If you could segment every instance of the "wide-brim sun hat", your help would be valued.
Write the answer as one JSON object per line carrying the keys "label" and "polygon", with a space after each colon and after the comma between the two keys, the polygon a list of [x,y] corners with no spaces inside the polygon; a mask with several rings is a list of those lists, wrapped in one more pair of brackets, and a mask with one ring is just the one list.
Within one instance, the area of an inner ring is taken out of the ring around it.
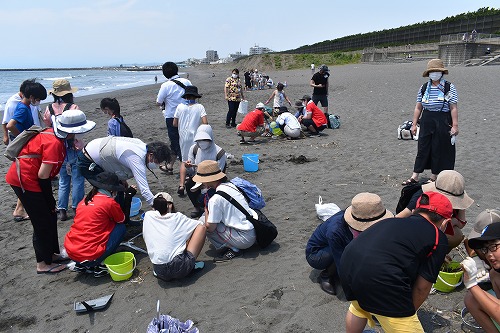
{"label": "wide-brim sun hat", "polygon": [[114,192],[123,192],[127,189],[120,182],[118,176],[112,172],[105,171],[96,175],[96,177],[88,179],[89,183],[97,188],[106,190]]}
{"label": "wide-brim sun hat", "polygon": [[366,192],[357,194],[352,200],[350,205],[345,211],[344,218],[348,225],[355,230],[359,231],[363,231],[372,225],[385,218],[394,217],[393,213],[385,208],[380,197],[376,194]]}
{"label": "wide-brim sun hat", "polygon": [[185,92],[182,96],[183,99],[187,98],[185,97],[188,96],[193,96],[196,98],[200,98],[203,96],[198,93],[198,89],[196,86],[192,86],[192,85],[190,86],[186,86],[185,91]]}
{"label": "wide-brim sun hat", "polygon": [[433,191],[434,192],[438,192],[446,196],[450,201],[452,203],[453,209],[466,209],[471,206],[474,200],[468,196],[465,190],[465,182],[464,178],[461,174],[454,170],[442,170],[438,175],[435,181],[422,185],[422,191],[425,192]]}
{"label": "wide-brim sun hat", "polygon": [[217,162],[212,160],[205,160],[198,164],[197,171],[196,175],[192,177],[192,180],[197,183],[206,183],[216,181],[223,178],[227,175],[221,171]]}
{"label": "wide-brim sun hat", "polygon": [[443,61],[440,59],[433,59],[429,61],[427,65],[427,69],[423,72],[423,77],[428,77],[430,72],[441,72],[444,74],[448,74],[448,69],[444,67]]}
{"label": "wide-brim sun hat", "polygon": [[79,89],[75,87],[72,88],[69,81],[65,79],[58,79],[53,82],[53,89],[49,90],[49,94],[51,94],[57,96],[63,96],[70,93],[75,93]]}
{"label": "wide-brim sun hat", "polygon": [[468,234],[468,239],[480,237],[485,228],[490,224],[500,222],[500,210],[494,209],[486,209],[479,214],[476,218],[475,222],[473,226],[473,230]]}
{"label": "wide-brim sun hat", "polygon": [[166,192],[160,192],[155,195],[154,194],[154,198],[157,198],[161,196],[162,197],[168,202],[169,202],[173,203],[173,199],[171,195]]}
{"label": "wide-brim sun hat", "polygon": [[96,123],[92,121],[86,119],[86,115],[80,110],[76,109],[74,110],[68,110],[57,116],[52,116],[53,128],[55,133],[57,137],[62,138],[66,138],[68,134],[80,134],[85,133],[93,129],[96,125]]}

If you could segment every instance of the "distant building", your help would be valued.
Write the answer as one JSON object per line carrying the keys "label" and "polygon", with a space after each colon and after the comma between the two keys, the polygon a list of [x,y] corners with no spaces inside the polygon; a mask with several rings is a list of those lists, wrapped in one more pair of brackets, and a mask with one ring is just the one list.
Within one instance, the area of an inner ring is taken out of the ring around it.
{"label": "distant building", "polygon": [[215,62],[219,60],[219,55],[218,57],[217,51],[213,50],[207,50],[206,53],[206,60],[208,63],[213,62]]}
{"label": "distant building", "polygon": [[250,57],[252,55],[262,54],[272,52],[272,50],[266,47],[261,47],[256,44],[255,46],[251,47],[250,48],[249,53]]}
{"label": "distant building", "polygon": [[236,52],[232,54],[229,55],[229,57],[235,60],[245,56],[247,55],[240,53],[242,52],[237,51],[239,52]]}

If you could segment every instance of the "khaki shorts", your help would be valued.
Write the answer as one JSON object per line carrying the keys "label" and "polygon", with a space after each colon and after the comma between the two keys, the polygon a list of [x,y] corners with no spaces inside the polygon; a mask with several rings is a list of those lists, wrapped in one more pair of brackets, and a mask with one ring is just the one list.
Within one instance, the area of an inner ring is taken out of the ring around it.
{"label": "khaki shorts", "polygon": [[409,317],[403,317],[399,318],[393,317],[388,317],[376,314],[373,314],[362,309],[359,305],[357,301],[352,301],[348,310],[357,317],[367,319],[370,327],[374,327],[375,323],[372,316],[375,316],[381,325],[384,331],[388,333],[394,332],[403,333],[401,332],[414,333],[424,333],[423,328],[416,314]]}
{"label": "khaki shorts", "polygon": [[257,127],[255,132],[242,131],[238,130],[237,133],[239,135],[245,137],[255,137],[259,136],[264,133],[265,129],[265,127],[260,126],[258,127]]}

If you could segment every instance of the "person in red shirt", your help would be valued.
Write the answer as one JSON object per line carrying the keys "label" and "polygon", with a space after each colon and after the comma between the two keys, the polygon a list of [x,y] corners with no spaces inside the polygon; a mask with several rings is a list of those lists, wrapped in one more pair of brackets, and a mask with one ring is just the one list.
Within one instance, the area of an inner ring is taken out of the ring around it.
{"label": "person in red shirt", "polygon": [[305,103],[306,112],[304,116],[299,116],[298,121],[303,125],[310,131],[310,136],[320,136],[319,132],[323,131],[327,126],[327,120],[323,112],[316,105],[311,99],[310,95],[304,95],[301,100]]}
{"label": "person in red shirt", "polygon": [[33,244],[37,261],[36,268],[38,274],[47,273],[58,273],[67,267],[57,262],[64,259],[60,254],[57,227],[56,202],[53,196],[51,181],[59,172],[66,155],[65,146],[65,140],[74,139],[75,134],[81,134],[89,131],[95,127],[95,122],[89,121],[81,110],[69,110],[53,119],[53,128],[46,129],[32,138],[23,147],[18,156],[27,156],[12,163],[6,175],[6,181],[13,189],[15,193],[22,203],[31,220],[34,231],[33,238]]}
{"label": "person in red shirt", "polygon": [[263,103],[259,103],[256,105],[256,109],[248,113],[244,118],[241,123],[237,126],[238,134],[241,137],[240,144],[249,144],[245,140],[245,136],[250,137],[249,142],[255,142],[255,138],[263,134],[266,130],[264,126],[265,118],[266,116],[270,118],[270,116],[264,114],[265,106]]}
{"label": "person in red shirt", "polygon": [[116,250],[125,235],[126,228],[123,222],[125,221],[125,215],[121,207],[114,198],[118,192],[124,192],[127,190],[127,195],[133,195],[136,191],[131,186],[128,190],[121,184],[115,173],[105,171],[99,174],[95,178],[87,180],[93,185],[92,189],[82,201],[77,205],[77,213],[74,219],[74,223],[65,237],[64,246],[69,257],[76,262],[75,268],[72,270],[79,272],[88,272],[93,273],[95,277],[100,277],[107,274],[107,270],[105,266],[101,266],[102,261]]}

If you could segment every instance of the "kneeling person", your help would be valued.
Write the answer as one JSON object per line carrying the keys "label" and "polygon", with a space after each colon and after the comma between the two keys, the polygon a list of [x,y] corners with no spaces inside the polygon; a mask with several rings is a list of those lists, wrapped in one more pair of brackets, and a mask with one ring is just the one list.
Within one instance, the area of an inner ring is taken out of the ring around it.
{"label": "kneeling person", "polygon": [[[174,279],[179,279],[188,275],[195,267],[195,261],[201,250],[204,244],[206,229],[202,221],[191,219],[179,212],[176,212],[172,197],[167,193],[162,192],[155,195],[153,203],[154,210],[146,212],[143,223],[143,237],[145,241],[149,257],[153,265],[153,274],[158,278],[167,281]],[[204,267],[201,262],[200,267]]]}

